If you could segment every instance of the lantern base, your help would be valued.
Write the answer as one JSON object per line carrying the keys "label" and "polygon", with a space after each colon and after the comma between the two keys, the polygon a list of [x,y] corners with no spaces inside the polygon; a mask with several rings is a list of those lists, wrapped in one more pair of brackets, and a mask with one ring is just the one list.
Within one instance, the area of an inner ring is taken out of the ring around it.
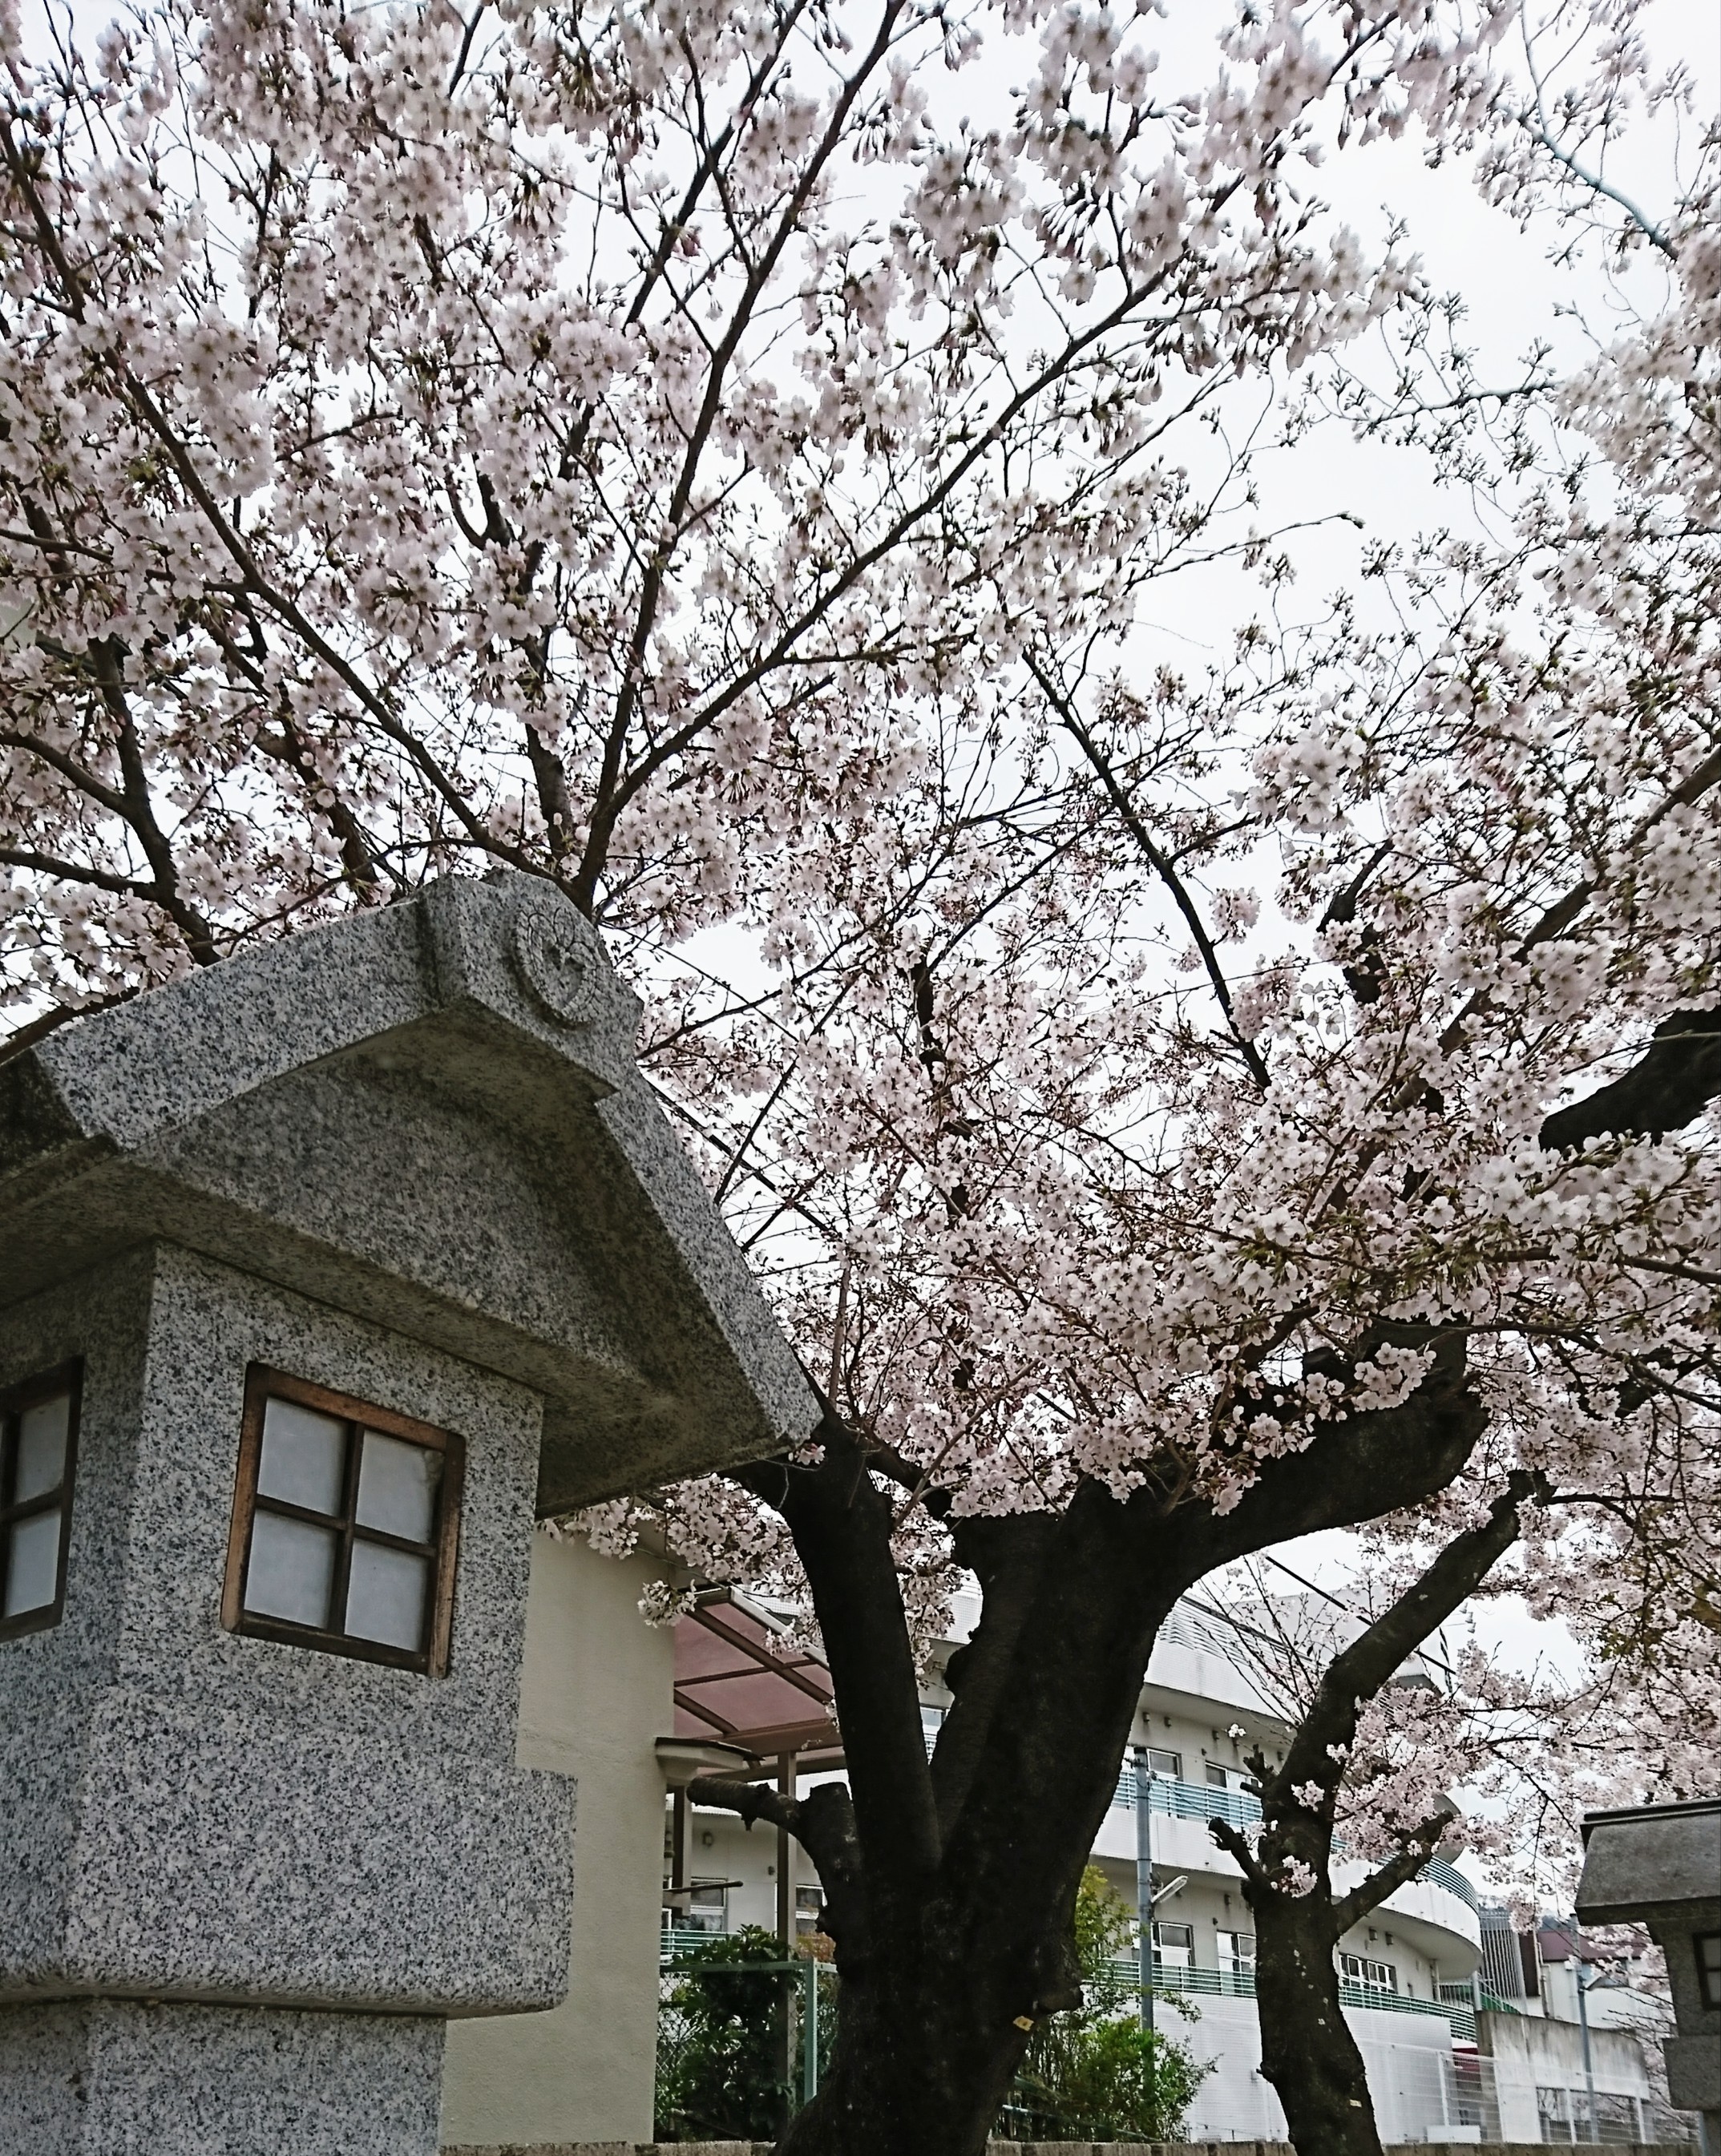
{"label": "lantern base", "polygon": [[0,2112],[8,2156],[436,2156],[445,2023],[436,2018],[90,1998],[0,2007]]}

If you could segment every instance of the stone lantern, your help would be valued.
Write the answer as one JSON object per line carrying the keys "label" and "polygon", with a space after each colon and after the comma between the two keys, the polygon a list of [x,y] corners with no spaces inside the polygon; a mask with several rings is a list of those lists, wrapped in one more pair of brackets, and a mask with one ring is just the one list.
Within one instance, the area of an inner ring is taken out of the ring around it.
{"label": "stone lantern", "polygon": [[549,2007],[566,1989],[576,1792],[567,1776],[515,1763],[529,1550],[535,1518],[799,1440],[816,1420],[810,1392],[632,1059],[637,1009],[576,911],[532,878],[441,881],[412,899],[258,951],[62,1029],[0,1066],[0,2148],[19,2156],[432,2156],[447,2020]]}
{"label": "stone lantern", "polygon": [[1664,2042],[1671,2100],[1674,2107],[1698,2112],[1703,2119],[1704,2156],[1721,2156],[1721,1798],[1592,1814],[1582,1824],[1585,1855],[1575,1910],[1583,1922],[1642,1922],[1664,1953],[1673,2000],[1677,2033]]}

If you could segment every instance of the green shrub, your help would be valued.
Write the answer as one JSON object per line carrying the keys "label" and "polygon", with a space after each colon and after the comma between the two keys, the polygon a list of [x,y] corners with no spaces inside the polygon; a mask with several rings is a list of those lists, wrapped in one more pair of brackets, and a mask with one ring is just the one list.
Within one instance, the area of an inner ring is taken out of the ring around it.
{"label": "green shrub", "polygon": [[[1095,1866],[1087,1867],[1079,1891],[1075,1917],[1075,1942],[1085,1991],[1082,2007],[1051,2017],[1033,2036],[999,2126],[1006,2138],[1167,2141],[1180,2138],[1189,2106],[1212,2065],[1195,2060],[1186,2046],[1139,2023],[1133,1992],[1120,1982],[1116,1964],[1131,1945],[1134,1914]],[[1176,2009],[1193,2019],[1193,2010],[1179,1999]]]}
{"label": "green shrub", "polygon": [[735,1934],[717,1936],[679,1954],[665,1976],[660,2010],[655,2133],[659,2141],[773,2139],[782,2128],[789,2092],[777,2071],[778,2020],[783,2000],[783,1976],[753,1965],[781,1962],[783,1950],[773,1933],[752,1926]]}

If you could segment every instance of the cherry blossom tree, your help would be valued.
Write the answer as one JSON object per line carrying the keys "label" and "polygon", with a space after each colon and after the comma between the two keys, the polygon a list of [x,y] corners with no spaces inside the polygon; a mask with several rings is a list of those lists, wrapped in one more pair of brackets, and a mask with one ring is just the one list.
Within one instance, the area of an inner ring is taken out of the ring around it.
{"label": "cherry blossom tree", "polygon": [[[1072,1791],[1070,1761],[1098,1753],[1113,1771],[1141,1669],[1138,1635],[1107,1671],[1116,1630],[1224,1541],[1336,1516],[1362,1490],[1347,1433],[1431,1490],[1467,1472],[1590,1503],[1653,1589],[1616,1588],[1603,1537],[1563,1587],[1544,1550],[1525,1577],[1592,1637],[1627,1608],[1651,1653],[1615,1673],[1618,1710],[1636,1693],[1639,1791],[1681,1785],[1642,1768],[1654,1742],[1688,1767],[1703,1758],[1702,1708],[1678,1714],[1677,1661],[1710,1605],[1659,1587],[1713,1576],[1713,806],[1714,555],[1712,525],[1666,516],[1610,451],[1593,497],[1575,465],[1533,473],[1503,547],[1452,547],[1415,565],[1427,630],[1359,664],[1349,621],[1342,667],[1250,644],[1225,682],[1139,685],[1081,674],[1085,644],[1028,654],[1046,710],[1089,773],[1078,941],[1020,981],[1001,927],[990,963],[906,948],[917,993],[890,1057],[825,1034],[824,1107],[878,1180],[825,1322],[838,1337],[831,1389],[849,1435],[752,1486],[789,1524],[827,1642],[839,1626],[857,1660],[834,1656],[847,1733],[863,1686],[902,1695],[892,1782],[913,1790],[905,1654],[883,1675],[896,1619],[837,1594],[827,1536],[855,1548],[864,1459],[904,1577],[933,1568],[915,1521],[943,1522],[991,1613],[951,1675],[958,1703],[932,1762],[932,1820],[868,1816],[856,1753],[853,1794],[789,1809],[760,1791],[728,1798],[800,1831],[831,1885],[831,1925],[866,1975],[880,1844],[924,1851],[904,1899],[960,1931],[943,1887],[991,1840],[983,1901],[940,1976],[971,1983],[999,1907],[1088,1842],[1109,1785]],[[1647,322],[1608,364],[1682,385],[1703,352],[1681,304]],[[1277,948],[1261,943],[1262,894],[1218,879],[1277,834]],[[1595,1759],[1542,1704],[1543,1760],[1600,1793]],[[1045,1929],[1039,1980],[981,2000],[988,2018],[1056,2001],[1056,1931]],[[1377,1887],[1425,1859],[1438,1810],[1407,1815]],[[1431,1577],[1475,1584],[1467,1561],[1504,1546],[1473,1523]],[[1130,932],[1189,968],[1183,995],[1125,945]],[[1557,399],[1567,422],[1614,408],[1605,388],[1580,383]],[[1112,899],[1117,878],[1160,894],[1157,918]],[[821,2147],[840,2094],[788,2143]],[[1330,2126],[1314,2088],[1301,2127],[1313,2148]],[[1242,802],[1220,780],[1229,754],[1254,773]],[[1707,228],[1692,215],[1692,278],[1701,286]],[[861,1747],[884,1758],[887,1737],[869,1717]],[[1688,364],[1644,357],[1666,336]]]}
{"label": "cherry blossom tree", "polygon": [[[1290,1727],[1289,1743],[1273,1764],[1259,1748],[1248,1760],[1263,1820],[1253,1833],[1215,1817],[1209,1830],[1242,1870],[1244,1898],[1254,1917],[1263,2073],[1276,2087],[1296,2146],[1379,2156],[1381,2143],[1361,2053],[1343,2012],[1335,1951],[1343,1936],[1424,1868],[1438,1848],[1465,1840],[1454,1787],[1498,1785],[1498,1768],[1528,1726],[1543,1764],[1549,1723],[1569,1702],[1540,1699],[1527,1717],[1521,1697],[1503,1718],[1499,1686],[1450,1669],[1438,1680],[1417,1652],[1487,1577],[1521,1533],[1526,1507],[1551,1495],[1537,1475],[1518,1471],[1476,1519],[1402,1584],[1372,1578],[1379,1614],[1345,1625],[1324,1608],[1285,1610],[1281,1599],[1245,1591],[1242,1658],[1258,1688]],[[1364,1873],[1341,1892],[1334,1888],[1334,1855]]]}
{"label": "cherry blossom tree", "polygon": [[[1505,1880],[1527,1922],[1547,1898],[1568,1907],[1581,1864],[1584,1810],[1688,1797],[1713,1787],[1718,1729],[1708,1654],[1686,1636],[1702,1587],[1665,1564],[1671,1547],[1665,1497],[1595,1492],[1571,1508],[1536,1473],[1514,1471],[1490,1503],[1462,1477],[1426,1517],[1375,1524],[1345,1601],[1266,1593],[1260,1566],[1246,1563],[1227,1584],[1238,1661],[1291,1736],[1272,1764],[1259,1748],[1248,1759],[1263,1823],[1251,1833],[1216,1818],[1210,1832],[1238,1861],[1256,1928],[1263,2072],[1277,2089],[1297,2147],[1378,2153],[1381,2146],[1363,2059],[1342,2011],[1334,1951],[1343,1937],[1441,1851],[1469,1847]],[[1519,1594],[1590,1635],[1593,1653],[1580,1674],[1511,1670],[1470,1640],[1425,1654],[1430,1637],[1482,1588]],[[1661,1975],[1646,1935],[1622,1927],[1616,1936],[1623,1964],[1645,1982]],[[1686,1562],[1713,1543],[1713,1512],[1676,1538]],[[1625,1590],[1583,1591],[1623,1562],[1631,1575]],[[1448,1540],[1440,1517],[1475,1515]],[[1333,1874],[1340,1854],[1349,1876],[1341,1887]]]}
{"label": "cherry blossom tree", "polygon": [[[1654,1496],[1669,1536],[1713,1426],[1717,1232],[1713,516],[1701,508],[1703,367],[1672,362],[1713,298],[1713,251],[1694,206],[1665,220],[1667,306],[1547,404],[1559,444],[1583,436],[1616,478],[1599,495],[1562,465],[1518,486],[1512,538],[1379,563],[1411,626],[1384,629],[1350,598],[1297,632],[1246,629],[1232,662],[1195,680],[1138,666],[1129,633],[1144,589],[1222,553],[1277,589],[1281,537],[1259,530],[1226,413],[1420,300],[1415,266],[1395,242],[1372,254],[1314,196],[1319,159],[1414,129],[1437,157],[1482,146],[1486,182],[1533,218],[1550,163],[1500,58],[1506,8],[1460,0],[1278,1],[1224,24],[1209,80],[1160,88],[1143,18],[1025,0],[604,10],[166,0],[80,49],[30,51],[8,17],[0,389],[4,983],[18,1035],[437,873],[503,865],[551,880],[592,916],[649,998],[644,1052],[828,1398],[804,1448],[648,1501],[706,1574],[781,1580],[805,1599],[834,1671],[849,1778],[796,1802],[750,1784],[705,1794],[791,1828],[819,1866],[845,1994],[837,2049],[786,2150],[978,2150],[1035,2021],[1071,1999],[1069,1919],[1162,1618],[1203,1573],[1283,1537],[1431,1505],[1453,1485]],[[922,1749],[915,1658],[959,1567],[984,1596],[932,1759]],[[712,957],[726,926],[754,939],[752,977]],[[599,1539],[632,1532],[633,1501],[587,1522]],[[1420,439],[1425,412],[1353,410]],[[1626,382],[1643,417],[1612,435]]]}

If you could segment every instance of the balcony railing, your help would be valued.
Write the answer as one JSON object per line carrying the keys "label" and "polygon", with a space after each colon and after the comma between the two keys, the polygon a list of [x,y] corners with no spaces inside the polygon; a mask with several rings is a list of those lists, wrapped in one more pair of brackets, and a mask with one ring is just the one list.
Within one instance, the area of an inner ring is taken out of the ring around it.
{"label": "balcony railing", "polygon": [[[1202,1821],[1218,1817],[1239,1828],[1258,1823],[1263,1815],[1259,1800],[1248,1793],[1155,1778],[1148,1782],[1149,1810]],[[1114,1806],[1133,1810],[1137,1800],[1137,1774],[1133,1768],[1123,1769],[1112,1801]]]}
{"label": "balcony railing", "polygon": [[1474,1912],[1479,1909],[1479,1902],[1477,1892],[1470,1881],[1451,1865],[1438,1858],[1433,1858],[1426,1865],[1417,1876],[1437,1886],[1462,1900]]}
{"label": "balcony railing", "polygon": [[[1460,2041],[1475,2041],[1475,2017],[1468,2004],[1422,1999],[1381,1987],[1340,1979],[1339,1990],[1342,2005],[1446,2019]],[[1254,1999],[1257,1994],[1254,1971],[1168,1964],[1156,1959],[1153,1984],[1156,1990],[1183,1994]],[[1119,1991],[1135,1994],[1139,1984],[1138,1965],[1133,1958],[1112,1963]]]}
{"label": "balcony railing", "polygon": [[[1341,1979],[1339,1988],[1342,2005],[1417,2015],[1444,2017],[1451,2025],[1455,2037],[1464,2042],[1475,2041],[1475,2017],[1469,2000],[1425,2000],[1386,1989]],[[1253,1970],[1186,1966],[1156,1959],[1153,1982],[1155,1990],[1189,1994],[1254,1999],[1257,1994]],[[661,1956],[665,1964],[722,1935],[708,1931],[677,1927],[661,1932]],[[1138,1961],[1131,1958],[1115,1960],[1111,1965],[1117,1994],[1132,1997],[1139,1994],[1139,1973]]]}
{"label": "balcony railing", "polygon": [[[1154,1777],[1148,1782],[1149,1810],[1171,1816],[1202,1821],[1218,1817],[1239,1830],[1259,1823],[1263,1815],[1259,1799],[1249,1793]],[[1458,1897],[1472,1911],[1478,1909],[1478,1897],[1471,1882],[1449,1863],[1435,1857],[1416,1876]],[[1133,1810],[1137,1801],[1137,1773],[1128,1766],[1121,1775],[1112,1799],[1112,1806]]]}
{"label": "balcony railing", "polygon": [[690,1927],[665,1928],[660,1932],[660,1958],[665,1963],[727,1936],[728,1929],[727,1923],[723,1929],[717,1931]]}

